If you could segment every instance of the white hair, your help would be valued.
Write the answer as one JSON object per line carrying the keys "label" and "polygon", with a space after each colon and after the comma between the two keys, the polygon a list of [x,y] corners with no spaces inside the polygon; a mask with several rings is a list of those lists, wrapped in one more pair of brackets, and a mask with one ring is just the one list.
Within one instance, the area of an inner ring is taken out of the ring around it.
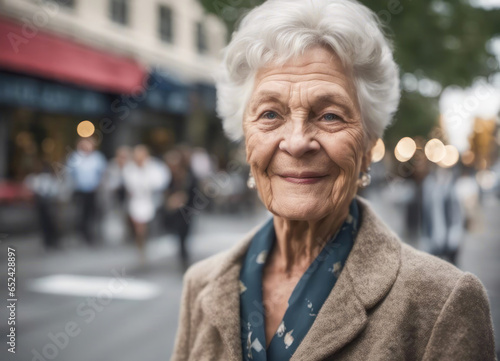
{"label": "white hair", "polygon": [[384,35],[379,19],[371,10],[354,0],[269,0],[248,13],[242,20],[238,29],[233,34],[232,39],[224,50],[223,62],[216,78],[217,98],[217,111],[223,122],[224,129],[228,137],[235,141],[243,137],[242,121],[244,112],[252,92],[256,72],[271,61],[283,64],[293,57],[301,55],[314,46],[321,45],[330,48],[340,59],[347,68],[352,70],[366,137],[371,140],[381,137],[397,109],[400,97],[398,68],[394,61],[391,45]]}

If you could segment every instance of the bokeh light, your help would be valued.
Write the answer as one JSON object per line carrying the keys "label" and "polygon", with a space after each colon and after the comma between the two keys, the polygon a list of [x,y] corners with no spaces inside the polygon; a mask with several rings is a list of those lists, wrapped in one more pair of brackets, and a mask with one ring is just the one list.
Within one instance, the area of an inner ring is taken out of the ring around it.
{"label": "bokeh light", "polygon": [[375,163],[379,162],[384,158],[385,154],[385,145],[382,139],[380,138],[379,138],[376,143],[372,150],[372,162]]}
{"label": "bokeh light", "polygon": [[490,170],[482,170],[476,174],[476,179],[480,187],[485,191],[493,189],[497,181],[497,177],[496,173]]}
{"label": "bokeh light", "polygon": [[417,147],[416,143],[413,139],[409,137],[405,137],[400,140],[397,145],[395,149],[395,156],[398,161],[402,162],[406,162],[412,158],[416,151]]}
{"label": "bokeh light", "polygon": [[444,158],[438,163],[440,167],[446,168],[450,168],[457,164],[460,158],[459,152],[457,148],[455,146],[451,145],[446,145],[445,147],[445,151],[446,153]]}
{"label": "bokeh light", "polygon": [[427,142],[427,143],[424,150],[427,157],[431,162],[437,163],[444,159],[446,155],[446,149],[443,143],[438,139],[434,138]]}
{"label": "bokeh light", "polygon": [[85,120],[85,121],[80,122],[77,127],[77,132],[80,137],[85,138],[89,137],[93,135],[95,131],[95,126],[89,121]]}
{"label": "bokeh light", "polygon": [[467,166],[472,166],[475,160],[475,155],[473,151],[469,150],[466,150],[462,155],[462,163]]}

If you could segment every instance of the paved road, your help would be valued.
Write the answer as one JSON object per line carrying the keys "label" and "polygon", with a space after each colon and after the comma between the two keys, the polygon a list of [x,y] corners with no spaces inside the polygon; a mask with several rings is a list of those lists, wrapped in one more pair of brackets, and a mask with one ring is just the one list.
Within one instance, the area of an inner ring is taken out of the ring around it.
{"label": "paved road", "polygon": [[500,201],[494,197],[486,197],[482,208],[477,218],[480,222],[477,226],[477,230],[467,236],[467,238],[462,248],[462,252],[458,261],[458,266],[462,269],[477,275],[486,287],[490,301],[493,321],[496,333],[497,358],[500,360]]}
{"label": "paved road", "polygon": [[[15,355],[7,353],[4,341],[0,344],[0,360],[44,360],[54,359],[64,361],[137,361],[149,361],[168,360],[172,351],[177,323],[180,295],[182,287],[182,268],[177,256],[177,245],[173,237],[166,236],[151,241],[148,246],[148,266],[143,265],[133,245],[111,246],[92,249],[71,242],[65,251],[47,254],[40,249],[38,237],[7,238],[0,245],[0,256],[2,260],[6,259],[6,245],[13,245],[17,252],[17,351]],[[191,243],[194,260],[198,260],[229,247],[251,228],[266,219],[267,213],[262,211],[252,215],[218,216],[203,215],[196,223]],[[2,309],[0,329],[2,341],[7,334],[6,314]],[[0,284],[6,285],[5,276],[0,274]],[[120,291],[120,282],[122,278],[127,285]],[[101,297],[96,300],[91,294],[96,294]],[[6,290],[1,297],[6,300]]]}
{"label": "paved road", "polygon": [[[17,286],[18,290],[17,317],[17,355],[7,354],[5,342],[0,343],[0,360],[42,361],[52,359],[64,361],[147,361],[168,360],[172,350],[178,315],[180,293],[182,286],[182,271],[174,238],[167,236],[149,241],[148,250],[149,266],[143,266],[133,245],[106,246],[96,249],[90,249],[70,241],[66,250],[55,253],[45,253],[41,250],[36,237],[6,238],[0,244],[0,257],[4,265],[6,245],[14,245],[17,251]],[[481,213],[482,225],[466,239],[459,261],[460,267],[477,275],[488,289],[496,329],[500,330],[500,251],[500,223],[498,219],[500,203],[493,198],[488,198]],[[255,214],[226,216],[204,215],[197,220],[191,242],[194,260],[201,259],[230,246],[244,235],[249,229],[263,221],[269,215],[261,210]],[[380,198],[372,200],[380,214],[397,232],[401,232],[400,211]],[[2,310],[0,329],[2,337],[7,334],[6,321]],[[0,277],[0,284],[5,285],[6,280],[3,273]],[[496,335],[499,346],[500,331]],[[7,294],[0,291],[1,299]]]}

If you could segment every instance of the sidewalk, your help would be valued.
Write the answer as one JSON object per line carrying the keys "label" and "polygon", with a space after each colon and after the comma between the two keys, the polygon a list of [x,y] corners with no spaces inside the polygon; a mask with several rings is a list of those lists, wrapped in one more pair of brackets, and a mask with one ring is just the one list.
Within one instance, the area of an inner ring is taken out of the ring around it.
{"label": "sidewalk", "polygon": [[486,288],[490,302],[493,321],[495,332],[495,340],[497,351],[497,356],[500,361],[500,224],[499,220],[500,208],[500,202],[497,197],[489,196],[485,198],[482,210],[478,217],[481,221],[480,229],[473,233],[468,234],[461,250],[458,261],[458,265],[462,270],[470,272],[476,275],[482,282]]}
{"label": "sidewalk", "polygon": [[[55,251],[44,251],[41,236],[35,232],[23,235],[7,235],[2,239],[0,252],[2,256],[6,251],[6,246],[13,246],[16,250],[20,264],[20,276],[22,280],[62,273],[88,275],[102,275],[108,273],[110,269],[118,269],[124,267],[131,272],[140,271],[144,268],[138,251],[133,241],[124,243],[108,242],[92,247],[87,246],[83,240],[76,234],[66,235],[62,240],[62,249]],[[257,213],[228,215],[214,214],[202,214],[194,219],[193,228],[188,241],[188,247],[192,263],[226,249],[239,240],[255,226],[270,216],[265,210],[259,209]],[[147,266],[152,266],[163,263],[179,263],[179,278],[182,273],[181,263],[178,259],[178,243],[176,237],[172,235],[163,235],[148,239],[146,249]]]}

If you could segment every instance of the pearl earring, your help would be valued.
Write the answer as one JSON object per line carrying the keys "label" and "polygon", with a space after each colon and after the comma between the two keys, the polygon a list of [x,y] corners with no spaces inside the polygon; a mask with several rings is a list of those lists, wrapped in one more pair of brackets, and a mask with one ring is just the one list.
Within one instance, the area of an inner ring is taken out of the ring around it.
{"label": "pearl earring", "polygon": [[359,187],[364,188],[368,187],[371,183],[371,175],[369,174],[371,170],[371,169],[369,166],[366,172],[361,172],[361,175],[359,179],[358,178],[358,183]]}
{"label": "pearl earring", "polygon": [[247,181],[247,187],[250,189],[254,189],[256,188],[256,184],[255,179],[251,172],[249,173],[249,177]]}

